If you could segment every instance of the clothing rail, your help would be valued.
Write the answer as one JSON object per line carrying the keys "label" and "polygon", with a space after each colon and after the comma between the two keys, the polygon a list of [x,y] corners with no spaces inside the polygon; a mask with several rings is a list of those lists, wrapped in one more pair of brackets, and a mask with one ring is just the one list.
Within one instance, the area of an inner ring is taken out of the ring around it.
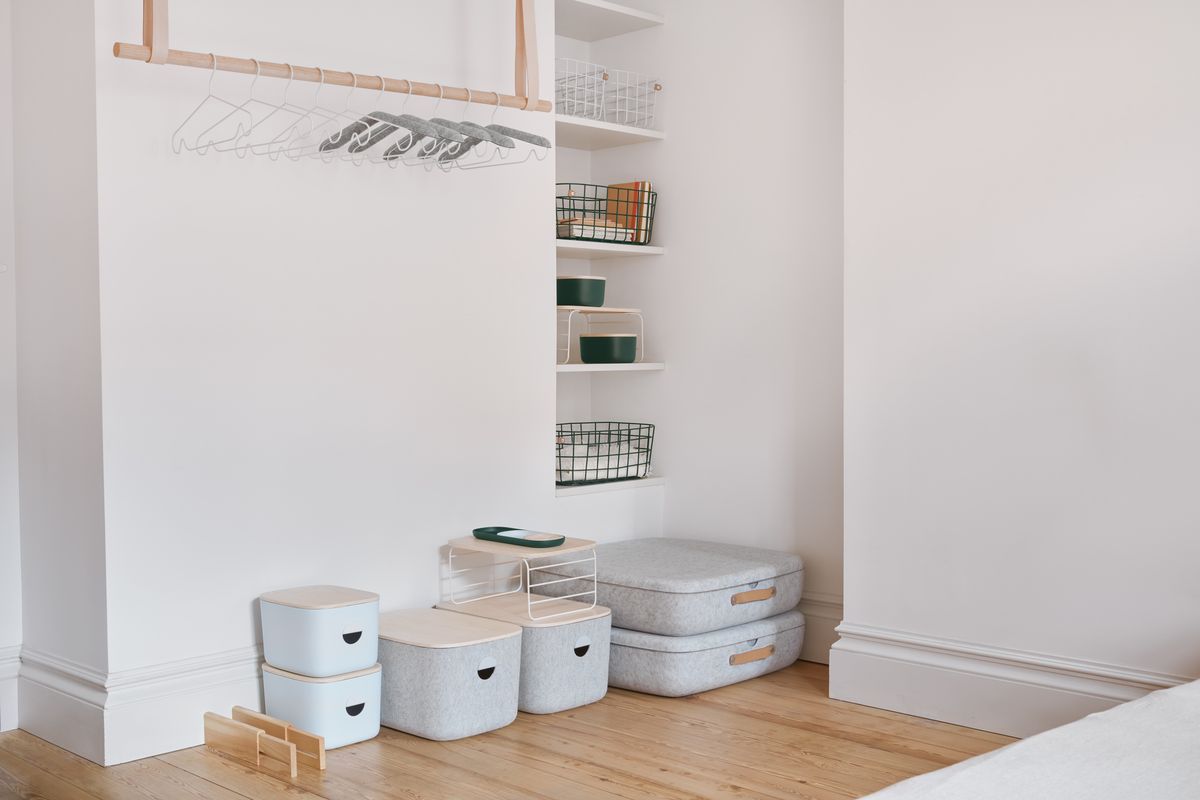
{"label": "clothing rail", "polygon": [[359,88],[478,103],[547,113],[553,109],[553,103],[538,98],[538,67],[536,51],[536,34],[531,0],[516,0],[516,47],[515,52],[516,94],[512,95],[394,78],[251,59],[167,48],[167,0],[143,0],[143,45],[121,42],[114,43],[113,52],[116,58],[199,68]]}

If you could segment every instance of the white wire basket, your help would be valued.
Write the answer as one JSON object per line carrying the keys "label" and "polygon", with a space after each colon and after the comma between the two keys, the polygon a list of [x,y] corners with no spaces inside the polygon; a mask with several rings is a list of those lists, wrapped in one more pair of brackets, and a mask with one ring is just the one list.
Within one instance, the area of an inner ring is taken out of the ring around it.
{"label": "white wire basket", "polygon": [[654,124],[655,100],[663,85],[656,79],[646,74],[625,70],[610,70],[602,65],[570,58],[557,58],[556,63],[555,98],[557,113],[636,127],[650,128]]}

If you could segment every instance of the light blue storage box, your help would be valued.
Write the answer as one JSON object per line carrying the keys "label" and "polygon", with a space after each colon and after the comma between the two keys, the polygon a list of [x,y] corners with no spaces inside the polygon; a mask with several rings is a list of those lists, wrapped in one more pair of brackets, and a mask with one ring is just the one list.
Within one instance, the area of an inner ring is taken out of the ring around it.
{"label": "light blue storage box", "polygon": [[[539,714],[553,713],[596,702],[605,696],[608,684],[611,614],[609,609],[568,600],[556,600],[536,605],[534,614],[546,618],[530,619],[526,593],[514,593],[462,604],[442,603],[440,608],[515,624],[522,628],[519,709],[524,712]],[[532,595],[533,600],[548,600],[537,595]]]}
{"label": "light blue storage box", "polygon": [[337,586],[306,586],[266,593],[260,597],[264,657],[267,663],[287,672],[314,677],[341,675],[370,667],[377,663],[379,598],[375,593]]}
{"label": "light blue storage box", "polygon": [[381,667],[376,664],[367,669],[336,676],[317,678],[290,673],[265,663],[262,670],[266,714],[291,723],[296,727],[324,737],[326,749],[331,749],[373,738],[378,734],[380,725]]}
{"label": "light blue storage box", "polygon": [[439,609],[428,608],[388,612],[380,617],[380,659],[382,666],[381,723],[385,726],[433,740],[453,740],[504,727],[517,717],[520,679],[522,630],[518,625]]}

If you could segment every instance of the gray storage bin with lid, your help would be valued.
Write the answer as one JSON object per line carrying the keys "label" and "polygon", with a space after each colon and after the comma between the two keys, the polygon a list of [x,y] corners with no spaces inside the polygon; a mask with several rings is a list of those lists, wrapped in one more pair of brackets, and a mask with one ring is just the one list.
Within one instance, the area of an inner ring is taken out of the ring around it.
{"label": "gray storage bin with lid", "polygon": [[764,619],[692,636],[665,636],[613,627],[609,680],[610,686],[658,695],[673,697],[698,693],[752,678],[787,667],[797,660],[803,641],[805,621],[800,611],[790,611]]}
{"label": "gray storage bin with lid", "polygon": [[260,596],[260,603],[264,656],[267,663],[282,670],[312,677],[327,677],[344,674],[374,666],[377,662],[379,597],[376,593],[338,586],[319,585],[300,587],[269,592]]}
{"label": "gray storage bin with lid", "polygon": [[[530,619],[525,593],[514,593],[466,603],[441,603],[437,608],[502,621],[521,626],[521,671],[518,708],[523,712],[539,714],[553,713],[595,702],[603,698],[607,691],[610,647],[611,615],[609,609],[598,606],[589,609],[588,605],[570,600],[560,600],[536,605],[534,614],[550,618]],[[529,595],[535,600],[545,599],[537,595]],[[565,611],[573,613],[550,617]]]}
{"label": "gray storage bin with lid", "polygon": [[383,613],[379,628],[379,655],[383,670],[381,720],[382,725],[433,740],[453,740],[508,726],[517,716],[521,658],[522,629],[514,624],[437,609],[415,609]]}
{"label": "gray storage bin with lid", "polygon": [[[618,628],[671,636],[689,636],[751,622],[794,609],[799,602],[803,586],[803,562],[797,555],[745,546],[669,538],[650,538],[619,541],[596,546],[598,603],[611,609],[614,630]],[[547,567],[544,572],[560,576],[578,576],[590,569],[590,564]],[[564,584],[551,584],[541,590],[552,594],[559,590]]]}

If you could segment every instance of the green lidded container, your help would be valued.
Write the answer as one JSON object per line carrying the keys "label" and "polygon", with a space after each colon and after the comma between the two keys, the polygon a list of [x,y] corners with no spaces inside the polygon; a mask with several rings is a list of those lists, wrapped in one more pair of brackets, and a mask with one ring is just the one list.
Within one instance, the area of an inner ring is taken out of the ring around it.
{"label": "green lidded container", "polygon": [[597,276],[559,276],[557,280],[557,306],[576,306],[599,307],[604,305],[606,278]]}
{"label": "green lidded container", "polygon": [[579,339],[581,360],[585,363],[594,364],[632,363],[636,360],[637,348],[637,334],[581,334]]}

